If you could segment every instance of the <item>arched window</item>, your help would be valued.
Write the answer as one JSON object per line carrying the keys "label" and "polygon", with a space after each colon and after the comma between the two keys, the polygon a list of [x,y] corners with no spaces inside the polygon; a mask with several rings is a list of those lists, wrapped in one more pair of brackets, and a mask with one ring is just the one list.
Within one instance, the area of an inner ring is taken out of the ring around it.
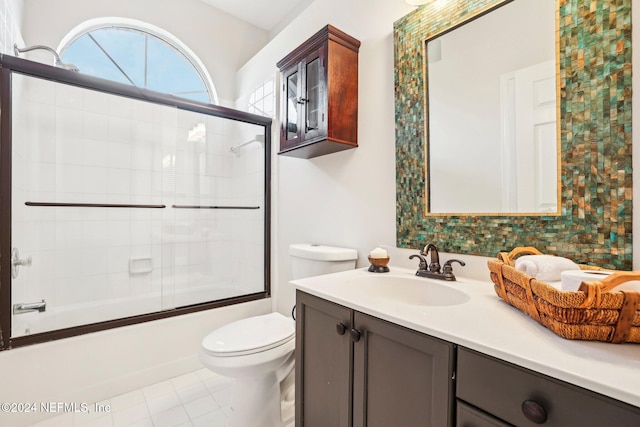
{"label": "arched window", "polygon": [[75,28],[63,41],[59,49],[63,61],[76,65],[82,73],[160,92],[166,93],[201,102],[217,104],[218,100],[211,80],[203,65],[191,50],[168,32],[143,22],[119,18],[103,18],[101,19],[88,21]]}

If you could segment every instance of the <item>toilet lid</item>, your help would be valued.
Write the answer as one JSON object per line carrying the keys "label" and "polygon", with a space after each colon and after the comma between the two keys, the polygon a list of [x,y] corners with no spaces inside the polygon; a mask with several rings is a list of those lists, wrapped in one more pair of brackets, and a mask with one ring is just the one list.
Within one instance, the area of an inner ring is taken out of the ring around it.
{"label": "toilet lid", "polygon": [[239,320],[228,324],[212,332],[203,339],[202,346],[206,353],[216,356],[228,357],[262,352],[279,346],[293,339],[295,332],[295,324],[293,320],[277,312],[265,315],[257,316]]}

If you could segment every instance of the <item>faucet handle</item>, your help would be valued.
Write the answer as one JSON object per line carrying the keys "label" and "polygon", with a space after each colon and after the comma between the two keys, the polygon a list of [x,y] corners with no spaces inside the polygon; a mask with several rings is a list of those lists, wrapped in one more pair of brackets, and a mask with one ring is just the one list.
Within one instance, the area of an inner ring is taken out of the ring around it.
{"label": "faucet handle", "polygon": [[440,273],[440,269],[441,267],[438,261],[432,261],[429,265],[429,271],[433,272],[434,273]]}
{"label": "faucet handle", "polygon": [[418,269],[421,270],[426,270],[427,268],[427,262],[423,255],[421,254],[414,254],[408,257],[411,259],[418,257],[420,261]]}
{"label": "faucet handle", "polygon": [[456,262],[460,264],[461,266],[465,266],[465,264],[463,261],[456,259],[451,259],[447,261],[446,261],[444,265],[443,266],[443,272],[442,272],[447,278],[447,280],[455,280],[455,275],[454,277],[452,263]]}

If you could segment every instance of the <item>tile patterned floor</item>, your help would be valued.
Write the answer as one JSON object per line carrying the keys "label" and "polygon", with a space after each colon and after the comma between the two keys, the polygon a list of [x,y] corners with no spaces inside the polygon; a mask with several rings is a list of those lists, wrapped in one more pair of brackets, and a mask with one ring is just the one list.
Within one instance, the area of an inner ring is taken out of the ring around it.
{"label": "tile patterned floor", "polygon": [[[32,425],[34,427],[227,427],[228,418],[232,412],[229,401],[231,380],[213,373],[205,368],[197,371],[96,403],[100,405],[109,405],[110,412],[71,413],[60,415]],[[282,395],[286,397],[283,402],[283,416],[288,427],[293,427],[293,387],[290,381],[292,377],[282,382],[287,389]],[[93,409],[95,404],[91,403],[88,408]]]}

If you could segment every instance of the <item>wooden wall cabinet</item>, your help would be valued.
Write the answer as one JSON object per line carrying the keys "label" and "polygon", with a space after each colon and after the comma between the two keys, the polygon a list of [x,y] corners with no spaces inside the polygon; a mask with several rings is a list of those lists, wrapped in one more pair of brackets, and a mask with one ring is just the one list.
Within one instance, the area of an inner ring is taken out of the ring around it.
{"label": "wooden wall cabinet", "polygon": [[280,150],[278,154],[303,158],[310,158],[357,147],[358,85],[358,61],[359,41],[334,27],[328,25],[321,30],[277,63],[281,76],[281,105]]}
{"label": "wooden wall cabinet", "polygon": [[296,427],[378,427],[399,426],[444,427],[453,425],[453,393],[454,345],[298,291],[297,296],[296,349]]}

